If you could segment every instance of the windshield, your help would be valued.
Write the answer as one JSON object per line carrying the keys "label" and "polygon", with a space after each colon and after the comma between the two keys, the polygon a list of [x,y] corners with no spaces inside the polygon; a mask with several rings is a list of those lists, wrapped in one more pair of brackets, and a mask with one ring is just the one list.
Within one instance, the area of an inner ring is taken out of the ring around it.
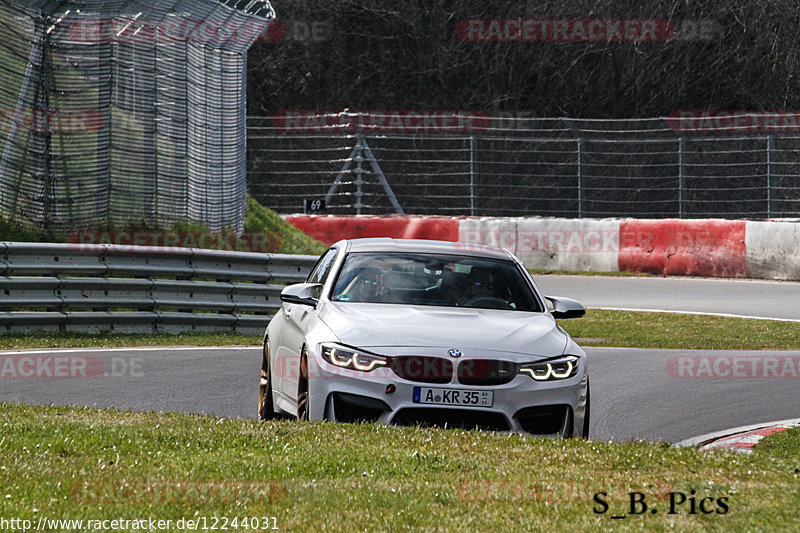
{"label": "windshield", "polygon": [[455,255],[419,253],[352,253],[347,256],[332,293],[331,300],[341,302],[382,303],[499,309],[533,312],[543,312],[541,305],[517,266],[512,261]]}

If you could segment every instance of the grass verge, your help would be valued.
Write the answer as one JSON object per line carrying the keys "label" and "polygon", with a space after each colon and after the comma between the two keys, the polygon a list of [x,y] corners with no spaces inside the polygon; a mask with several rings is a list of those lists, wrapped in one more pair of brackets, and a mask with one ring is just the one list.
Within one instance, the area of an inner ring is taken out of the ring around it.
{"label": "grass verge", "polygon": [[[269,525],[285,531],[396,531],[409,530],[464,531],[709,531],[798,530],[800,517],[797,513],[800,431],[795,430],[768,437],[753,455],[671,448],[665,444],[546,440],[462,430],[276,421],[267,423],[179,414],[125,413],[84,408],[34,407],[0,404],[3,426],[0,442],[0,517],[37,521],[41,519],[134,519],[146,517],[163,520],[199,519],[227,521],[244,517],[268,517]],[[636,503],[631,515],[631,495],[641,492],[648,509]]]}
{"label": "grass verge", "polygon": [[[641,348],[684,349],[768,349],[777,350],[800,349],[800,323],[779,321],[744,319],[703,315],[595,310],[588,309],[585,318],[564,320],[559,322],[581,346],[607,346]],[[256,345],[261,343],[261,335],[183,333],[177,335],[163,334],[109,334],[54,333],[38,335],[0,335],[0,349],[94,347],[192,345]]]}
{"label": "grass verge", "polygon": [[642,348],[709,349],[746,349],[750,350],[767,349],[800,349],[800,323],[793,322],[668,313],[613,311],[589,309],[585,317],[579,319],[563,320],[559,322],[578,343],[584,346],[608,346]]}
{"label": "grass verge", "polygon": [[[237,241],[235,233],[231,231],[213,232],[202,223],[181,221],[163,229],[142,220],[131,220],[120,223],[111,221],[69,235],[60,232],[35,228],[32,224],[0,219],[0,240],[10,242],[90,242],[98,244],[118,244],[129,245],[135,242],[146,245],[159,246],[179,246],[276,253],[318,255],[327,250],[328,246],[311,238],[284,220],[275,212],[261,205],[248,194],[246,215],[244,223],[246,233],[241,241]],[[92,237],[89,241],[73,240]],[[138,235],[142,242],[135,239]]]}
{"label": "grass verge", "polygon": [[163,346],[217,346],[240,345],[256,345],[261,343],[262,337],[258,335],[247,335],[227,333],[137,334],[101,333],[97,334],[79,333],[49,333],[45,334],[9,335],[0,335],[0,350],[44,348],[108,347]]}
{"label": "grass verge", "polygon": [[319,255],[327,250],[328,246],[313,239],[281,218],[277,213],[259,204],[255,199],[248,195],[247,200],[247,214],[245,222],[245,230],[252,233],[260,232],[278,235],[283,244],[279,252],[287,254],[300,254]]}

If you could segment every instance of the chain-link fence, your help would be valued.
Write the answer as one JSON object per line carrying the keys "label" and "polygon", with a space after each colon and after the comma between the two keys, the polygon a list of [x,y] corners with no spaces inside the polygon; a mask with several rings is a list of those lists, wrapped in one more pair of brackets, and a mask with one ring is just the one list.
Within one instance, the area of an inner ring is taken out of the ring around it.
{"label": "chain-link fence", "polygon": [[447,112],[403,112],[325,114],[290,111],[275,117],[250,117],[248,121],[248,189],[261,203],[284,214],[302,211],[304,199],[325,199],[327,213],[364,214],[396,213],[499,216],[740,218],[800,217],[800,118],[794,114],[775,115],[699,113],[641,120],[598,120],[491,117],[483,113]]}
{"label": "chain-link fence", "polygon": [[211,229],[242,228],[246,198],[245,105],[246,51],[275,16],[268,0],[0,0],[0,211],[3,216],[62,231],[102,223],[144,222],[158,225],[186,219],[205,222]]}

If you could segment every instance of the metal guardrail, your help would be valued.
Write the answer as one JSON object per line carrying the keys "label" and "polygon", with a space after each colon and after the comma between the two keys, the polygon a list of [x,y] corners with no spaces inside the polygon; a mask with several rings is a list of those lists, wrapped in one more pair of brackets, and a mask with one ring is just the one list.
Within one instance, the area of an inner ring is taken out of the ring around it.
{"label": "metal guardrail", "polygon": [[40,331],[112,332],[230,332],[260,334],[280,304],[279,293],[286,284],[304,281],[317,256],[288,255],[182,248],[104,245],[33,243],[0,243],[0,334]]}

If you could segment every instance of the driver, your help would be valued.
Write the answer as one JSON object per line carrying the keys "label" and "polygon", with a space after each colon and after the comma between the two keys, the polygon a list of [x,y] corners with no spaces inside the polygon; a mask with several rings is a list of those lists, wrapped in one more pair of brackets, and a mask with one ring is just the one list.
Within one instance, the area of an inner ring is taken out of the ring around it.
{"label": "driver", "polygon": [[479,267],[474,267],[470,276],[470,284],[466,290],[470,293],[470,297],[481,295],[494,295],[493,277],[491,272],[487,269]]}
{"label": "driver", "polygon": [[360,271],[355,280],[354,290],[352,292],[354,302],[382,302],[386,300],[387,290],[384,284],[383,275],[382,271],[373,267],[365,267]]}
{"label": "driver", "polygon": [[480,296],[486,296],[495,297],[497,296],[494,289],[493,278],[492,274],[488,269],[480,267],[473,267],[469,275],[468,283],[465,289],[464,295],[458,303],[462,305],[475,299]]}

